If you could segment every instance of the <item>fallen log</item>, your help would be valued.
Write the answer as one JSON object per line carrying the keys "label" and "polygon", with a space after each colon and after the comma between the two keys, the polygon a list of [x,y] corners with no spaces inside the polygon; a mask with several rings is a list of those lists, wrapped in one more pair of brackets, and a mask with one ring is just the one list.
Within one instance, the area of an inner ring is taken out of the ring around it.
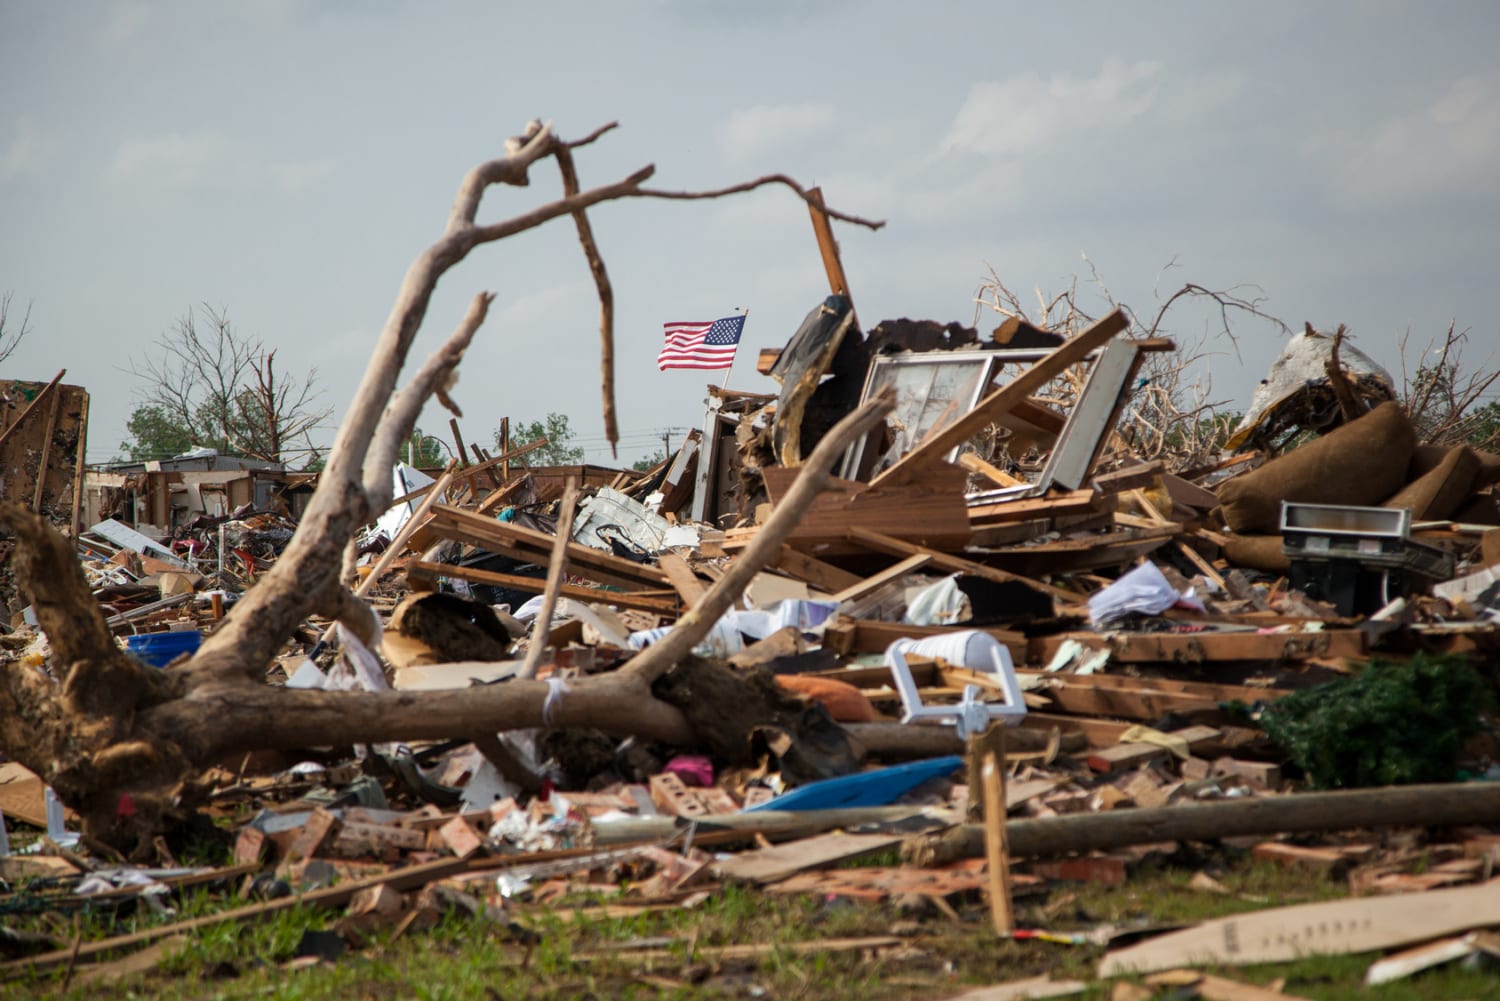
{"label": "fallen log", "polygon": [[[866,723],[843,723],[843,728],[872,756],[887,760],[911,760],[965,753],[966,743],[952,726],[907,724],[890,722],[870,722]],[[1013,729],[1007,736],[1008,747],[1013,751],[1033,752],[1047,750],[1053,734],[1041,729]],[[1060,735],[1058,750],[1070,753],[1081,750],[1088,744],[1082,733],[1075,731]]]}
{"label": "fallen log", "polygon": [[[1044,857],[1179,840],[1202,841],[1231,836],[1333,831],[1418,825],[1432,827],[1500,822],[1500,783],[1466,783],[1379,788],[1290,795],[1016,820],[1006,823],[1010,854],[1015,857]],[[968,823],[935,836],[913,839],[902,850],[910,863],[925,867],[960,858],[975,858],[984,856],[984,826]]]}

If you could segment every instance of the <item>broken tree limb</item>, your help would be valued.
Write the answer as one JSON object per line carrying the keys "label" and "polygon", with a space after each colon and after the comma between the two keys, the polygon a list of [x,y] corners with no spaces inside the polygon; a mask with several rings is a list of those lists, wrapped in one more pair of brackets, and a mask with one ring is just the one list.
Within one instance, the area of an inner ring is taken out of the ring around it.
{"label": "broken tree limb", "polygon": [[[1011,856],[1043,857],[1178,840],[1209,840],[1232,836],[1345,830],[1393,826],[1444,826],[1500,822],[1500,783],[1455,783],[1311,793],[1052,817],[1011,821],[1006,825]],[[963,825],[911,848],[911,858],[921,864],[937,858],[981,857],[985,851],[982,825]]]}
{"label": "broken tree limb", "polygon": [[535,621],[532,638],[524,663],[515,676],[521,679],[534,679],[548,647],[547,636],[550,629],[558,595],[566,572],[568,545],[571,537],[579,490],[576,478],[569,476],[560,503],[560,510],[555,543],[550,557],[542,604]]}
{"label": "broken tree limb", "polygon": [[407,441],[424,404],[434,394],[444,393],[456,378],[457,368],[487,314],[488,308],[494,297],[494,293],[480,293],[474,297],[464,318],[445,344],[429,358],[407,386],[393,396],[367,453],[365,464],[365,488],[371,512],[384,511],[391,505],[394,489],[391,468],[396,465],[400,449]]}
{"label": "broken tree limb", "polygon": [[[604,430],[613,454],[617,456],[617,445],[619,437],[614,385],[614,302],[612,286],[586,214],[582,209],[573,214],[580,242],[595,282],[600,305],[600,371]],[[562,144],[555,154],[563,180],[565,195],[577,195],[580,189],[577,172],[570,149]]]}
{"label": "broken tree limb", "polygon": [[[482,693],[334,693],[273,689],[265,684],[266,668],[309,614],[328,609],[353,620],[355,598],[341,583],[342,552],[375,512],[371,500],[389,499],[390,443],[409,436],[422,401],[449,385],[457,350],[478,324],[467,321],[387,411],[440,277],[476,248],[607,201],[629,197],[711,198],[784,182],[806,200],[805,190],[782,174],[714,192],[647,192],[640,187],[655,171],[649,165],[615,182],[581,191],[492,224],[475,224],[480,201],[491,184],[525,185],[528,166],[558,149],[549,128],[538,125],[501,157],[475,167],[463,180],[443,232],[409,266],[297,531],[272,568],[249,589],[192,657],[165,672],[148,670],[102,639],[109,634],[71,547],[42,523],[7,509],[5,517],[17,524],[17,577],[23,588],[54,605],[41,618],[65,680],[60,686],[35,668],[8,664],[0,691],[0,750],[43,775],[83,817],[86,834],[146,852],[156,826],[194,769],[212,762],[223,748],[255,749],[403,739],[394,734],[458,736],[546,724],[593,726],[611,733],[638,733],[669,742],[692,740],[693,731],[679,711],[655,698],[649,684],[676,661],[675,641],[647,659],[651,672],[582,679],[564,694],[537,682],[516,681]],[[119,810],[120,794],[129,792],[135,801],[134,813]],[[482,294],[470,311],[482,313],[490,299]],[[567,148],[593,141],[606,127]]]}
{"label": "broken tree limb", "polygon": [[780,556],[781,547],[815,497],[828,484],[833,464],[850,444],[875,427],[894,406],[893,393],[884,390],[838,422],[819,443],[781,503],[726,572],[695,607],[680,618],[672,631],[630,661],[625,670],[649,684],[688,654],[741,595],[755,575]]}

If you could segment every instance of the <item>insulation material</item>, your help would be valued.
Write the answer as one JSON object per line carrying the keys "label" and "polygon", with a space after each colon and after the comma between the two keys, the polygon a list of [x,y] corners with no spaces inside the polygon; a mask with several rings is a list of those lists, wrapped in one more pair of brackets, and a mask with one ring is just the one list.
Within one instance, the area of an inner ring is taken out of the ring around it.
{"label": "insulation material", "polygon": [[[1321,389],[1333,400],[1325,367],[1331,358],[1334,338],[1309,329],[1291,338],[1253,394],[1251,403],[1227,443],[1228,448],[1237,449],[1246,443],[1257,429],[1275,423],[1279,413],[1316,389]],[[1357,388],[1359,395],[1368,399],[1394,399],[1394,383],[1389,373],[1371,358],[1351,345],[1346,338],[1339,345],[1340,367]]]}

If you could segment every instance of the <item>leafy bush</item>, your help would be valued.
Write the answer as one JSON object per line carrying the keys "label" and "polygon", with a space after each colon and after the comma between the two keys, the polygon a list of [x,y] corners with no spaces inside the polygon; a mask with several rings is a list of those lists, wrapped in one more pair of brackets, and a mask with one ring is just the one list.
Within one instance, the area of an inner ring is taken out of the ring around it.
{"label": "leafy bush", "polygon": [[1358,675],[1287,695],[1263,712],[1261,726],[1319,788],[1359,787],[1448,781],[1453,779],[1462,745],[1482,729],[1479,714],[1491,701],[1491,694],[1482,677],[1461,657],[1428,657],[1419,653],[1408,663],[1373,662]]}

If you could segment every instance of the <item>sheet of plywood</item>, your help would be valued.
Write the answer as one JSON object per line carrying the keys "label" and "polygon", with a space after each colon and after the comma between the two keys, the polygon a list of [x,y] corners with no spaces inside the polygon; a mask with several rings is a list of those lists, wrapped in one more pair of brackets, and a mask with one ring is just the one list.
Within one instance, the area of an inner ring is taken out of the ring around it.
{"label": "sheet of plywood", "polygon": [[1263,910],[1217,919],[1108,953],[1100,963],[1099,976],[1110,977],[1201,964],[1236,966],[1272,962],[1287,962],[1309,955],[1339,955],[1389,949],[1500,923],[1500,879],[1476,886],[1373,898],[1355,898]]}
{"label": "sheet of plywood", "polygon": [[822,868],[843,861],[898,847],[906,837],[902,834],[872,834],[858,835],[833,832],[744,853],[712,864],[712,870],[719,878],[764,884],[778,881],[807,870]]}

